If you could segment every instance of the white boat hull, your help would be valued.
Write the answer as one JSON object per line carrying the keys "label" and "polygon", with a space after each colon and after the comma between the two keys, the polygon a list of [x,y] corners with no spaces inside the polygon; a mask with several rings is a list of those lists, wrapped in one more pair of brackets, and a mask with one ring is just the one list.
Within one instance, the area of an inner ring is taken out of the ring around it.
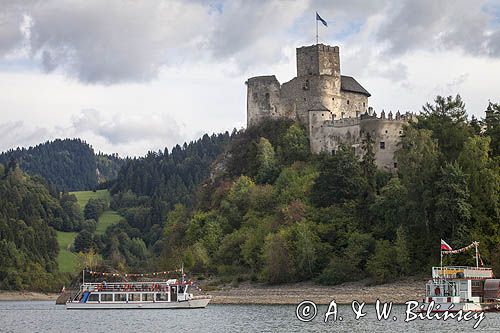
{"label": "white boat hull", "polygon": [[66,303],[66,309],[184,309],[205,308],[208,304],[210,302],[210,298],[201,298],[197,299],[192,299],[187,301],[171,302],[133,302],[123,303],[111,302],[91,303],[69,302]]}
{"label": "white boat hull", "polygon": [[[490,312],[496,312],[500,311],[500,303],[434,303],[432,307],[429,312],[433,313],[446,312],[444,311],[453,312],[463,311],[466,312],[480,312],[485,311]],[[418,312],[427,312],[430,303],[422,303],[423,307],[419,308]],[[439,305],[439,308],[436,307]]]}

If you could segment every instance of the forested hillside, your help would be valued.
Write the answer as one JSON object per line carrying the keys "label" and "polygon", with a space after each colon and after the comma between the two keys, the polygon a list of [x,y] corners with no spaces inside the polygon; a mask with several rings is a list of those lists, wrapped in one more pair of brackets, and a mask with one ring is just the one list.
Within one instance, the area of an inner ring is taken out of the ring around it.
{"label": "forested hillside", "polygon": [[0,163],[6,165],[12,161],[14,161],[19,164],[22,170],[32,175],[41,175],[51,186],[60,191],[65,191],[86,190],[95,188],[99,182],[102,182],[116,178],[119,168],[124,164],[124,160],[115,155],[111,155],[101,154],[95,155],[91,146],[84,141],[77,139],[58,139],[43,143],[33,147],[12,149],[6,152],[0,154]]}
{"label": "forested hillside", "polygon": [[166,148],[164,152],[149,152],[145,157],[132,159],[121,169],[116,180],[111,188],[112,197],[111,208],[118,211],[127,221],[115,225],[108,229],[101,239],[104,246],[100,251],[116,266],[130,266],[143,270],[147,260],[152,268],[155,264],[154,260],[161,250],[159,241],[162,236],[162,228],[167,214],[177,203],[192,206],[195,191],[201,182],[210,177],[210,168],[215,159],[223,153],[231,139],[231,134],[227,133],[212,136],[204,135],[201,139],[182,146],[176,145],[170,153]]}
{"label": "forested hillside", "polygon": [[[397,176],[375,169],[372,139],[367,135],[362,143],[367,153],[360,162],[349,147],[342,148],[334,155],[311,156],[305,131],[297,125],[282,121],[270,122],[249,129],[232,142],[225,173],[199,189],[195,206],[178,205],[169,214],[164,225],[163,250],[159,260],[164,267],[173,267],[181,262],[193,271],[278,283],[313,279],[328,285],[369,277],[381,284],[406,275],[428,274],[430,265],[439,264],[439,241],[442,237],[458,248],[476,240],[481,242],[480,251],[484,261],[493,265],[500,275],[500,201],[500,159],[497,147],[500,141],[500,105],[489,103],[488,118],[482,121],[468,119],[463,101],[459,97],[437,97],[434,104],[426,104],[418,120],[405,128],[397,156],[399,171]],[[472,255],[458,255],[444,260],[459,264],[473,264]]]}
{"label": "forested hillside", "polygon": [[58,200],[50,194],[44,180],[38,177],[31,177],[21,171],[15,164],[5,167],[0,164],[0,289],[26,289],[42,291],[56,291],[64,284],[65,278],[57,272],[56,257],[58,253],[58,247],[55,230],[50,226],[57,225],[64,217],[65,213]]}

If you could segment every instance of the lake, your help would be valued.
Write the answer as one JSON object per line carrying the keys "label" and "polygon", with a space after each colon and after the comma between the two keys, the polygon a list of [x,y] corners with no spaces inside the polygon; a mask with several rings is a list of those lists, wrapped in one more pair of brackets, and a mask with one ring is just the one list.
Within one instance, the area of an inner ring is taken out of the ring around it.
{"label": "lake", "polygon": [[[327,309],[326,305],[317,307],[317,316],[311,322],[300,322],[296,316],[296,306],[290,305],[223,305],[211,304],[205,309],[181,310],[65,310],[64,306],[44,301],[1,301],[0,306],[0,332],[107,332],[112,331],[121,332],[253,332],[304,332],[363,331],[367,332],[376,331],[381,332],[390,330],[394,332],[409,331],[429,331],[438,332],[473,331],[475,320],[458,322],[452,319],[447,321],[437,320],[416,320],[408,323],[404,322],[406,305],[394,305],[390,319],[377,321],[374,305],[366,304],[363,310],[368,314],[356,321],[350,305],[338,305],[338,315],[344,317],[342,321],[324,323],[323,319]],[[486,331],[495,332],[500,331],[500,313],[486,313],[485,318],[475,331],[480,332]],[[395,315],[397,320],[392,319]]]}

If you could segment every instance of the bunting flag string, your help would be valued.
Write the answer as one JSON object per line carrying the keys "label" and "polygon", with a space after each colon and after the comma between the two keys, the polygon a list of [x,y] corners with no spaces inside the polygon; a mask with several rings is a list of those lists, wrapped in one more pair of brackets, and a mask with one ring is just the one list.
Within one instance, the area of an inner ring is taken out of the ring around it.
{"label": "bunting flag string", "polygon": [[100,276],[121,277],[153,277],[181,272],[181,269],[176,269],[176,270],[145,273],[119,273],[101,272],[89,270],[85,270],[90,274],[96,276]]}
{"label": "bunting flag string", "polygon": [[474,247],[479,245],[479,242],[473,242],[473,243],[469,245],[459,249],[455,250],[446,251],[442,251],[442,254],[455,254],[464,252]]}

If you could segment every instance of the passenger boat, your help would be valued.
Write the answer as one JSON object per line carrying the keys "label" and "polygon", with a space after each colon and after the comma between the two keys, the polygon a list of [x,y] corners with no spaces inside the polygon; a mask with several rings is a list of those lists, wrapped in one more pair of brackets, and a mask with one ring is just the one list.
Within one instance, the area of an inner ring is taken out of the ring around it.
{"label": "passenger boat", "polygon": [[500,311],[500,279],[495,279],[491,268],[479,267],[479,263],[480,257],[477,248],[479,242],[473,242],[471,245],[457,250],[452,250],[450,246],[445,243],[447,245],[441,247],[441,263],[443,254],[450,254],[463,252],[474,247],[476,248],[476,267],[462,266],[441,266],[432,268],[432,280],[429,280],[426,285],[426,296],[418,312],[446,312],[471,311],[475,312],[482,311]]}
{"label": "passenger boat", "polygon": [[109,283],[105,282],[95,283],[86,283],[83,281],[77,294],[66,302],[66,309],[182,309],[205,308],[210,301],[210,296],[194,296],[188,292],[193,283],[175,279],[170,279],[166,281],[146,282],[123,282]]}

